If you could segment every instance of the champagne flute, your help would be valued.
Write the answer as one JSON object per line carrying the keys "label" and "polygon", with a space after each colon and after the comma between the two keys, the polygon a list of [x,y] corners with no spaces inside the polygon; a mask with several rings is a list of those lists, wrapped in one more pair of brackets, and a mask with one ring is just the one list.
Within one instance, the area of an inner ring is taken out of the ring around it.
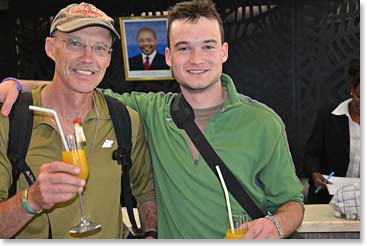
{"label": "champagne flute", "polygon": [[[80,172],[79,177],[85,180],[87,180],[89,174],[88,171],[88,165],[86,157],[85,150],[80,147],[76,142],[74,134],[70,134],[66,136],[66,140],[70,151],[62,151],[62,159],[64,162],[72,164],[80,168]],[[83,192],[79,192],[79,198],[81,211],[81,215],[80,224],[68,231],[72,234],[77,234],[84,233],[96,230],[101,228],[101,224],[91,223],[87,218],[85,214],[83,196]]]}

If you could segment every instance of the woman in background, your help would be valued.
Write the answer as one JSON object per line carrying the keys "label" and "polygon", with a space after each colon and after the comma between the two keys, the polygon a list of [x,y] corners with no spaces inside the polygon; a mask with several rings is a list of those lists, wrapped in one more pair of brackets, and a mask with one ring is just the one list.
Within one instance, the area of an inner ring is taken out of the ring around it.
{"label": "woman in background", "polygon": [[[360,177],[360,83],[360,68],[358,60],[358,64],[352,62],[348,72],[352,76],[351,85],[351,97],[341,103],[330,113],[331,110],[323,109],[319,111],[316,120],[313,130],[307,144],[304,161],[306,173],[309,178],[309,186],[307,203],[329,203],[332,197],[328,192],[324,183],[325,178],[322,174],[327,175],[333,171],[335,172],[334,176],[345,177]],[[315,193],[318,186],[322,186],[322,189]]]}

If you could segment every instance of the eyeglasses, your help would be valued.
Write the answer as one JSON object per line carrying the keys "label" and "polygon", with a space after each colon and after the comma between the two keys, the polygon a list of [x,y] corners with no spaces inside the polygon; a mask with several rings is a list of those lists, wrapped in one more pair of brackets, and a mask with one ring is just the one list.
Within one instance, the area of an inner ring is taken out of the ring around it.
{"label": "eyeglasses", "polygon": [[61,39],[55,36],[52,37],[60,40],[64,42],[65,47],[69,50],[75,52],[80,53],[84,52],[87,47],[90,46],[92,50],[93,54],[94,54],[101,57],[105,57],[110,55],[113,50],[113,49],[103,44],[101,44],[89,45],[80,41],[73,39]]}

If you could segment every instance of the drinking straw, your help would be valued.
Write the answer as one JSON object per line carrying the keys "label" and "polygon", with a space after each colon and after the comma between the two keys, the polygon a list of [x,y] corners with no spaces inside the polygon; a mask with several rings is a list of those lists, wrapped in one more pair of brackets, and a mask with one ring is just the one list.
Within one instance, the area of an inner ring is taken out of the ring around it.
{"label": "drinking straw", "polygon": [[66,151],[69,151],[69,148],[65,139],[65,138],[60,122],[58,117],[56,111],[52,109],[46,108],[30,105],[29,108],[31,110],[45,112],[53,114],[54,117],[61,136],[61,139],[65,148]]}
{"label": "drinking straw", "polygon": [[229,200],[228,191],[223,177],[219,167],[220,166],[216,165],[216,169],[218,173],[225,195],[225,199],[227,204],[227,208],[229,220],[232,233],[234,233],[234,228],[232,216],[231,208]]}

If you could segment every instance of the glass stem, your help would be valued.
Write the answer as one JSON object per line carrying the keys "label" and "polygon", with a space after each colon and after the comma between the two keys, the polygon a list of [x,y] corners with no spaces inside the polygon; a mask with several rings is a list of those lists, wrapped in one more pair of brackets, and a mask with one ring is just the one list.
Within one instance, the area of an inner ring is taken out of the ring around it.
{"label": "glass stem", "polygon": [[83,192],[79,192],[79,196],[81,211],[81,218],[82,216],[81,220],[85,220],[86,216],[85,215],[84,205],[83,196]]}

